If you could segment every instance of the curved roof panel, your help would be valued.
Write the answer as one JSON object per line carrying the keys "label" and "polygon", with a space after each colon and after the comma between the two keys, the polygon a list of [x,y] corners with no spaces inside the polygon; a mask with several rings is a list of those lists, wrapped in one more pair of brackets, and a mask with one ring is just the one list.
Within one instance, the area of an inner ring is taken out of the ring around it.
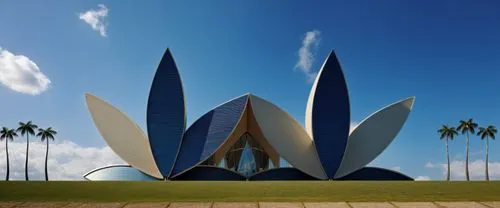
{"label": "curved roof panel", "polygon": [[327,177],[324,172],[313,142],[302,126],[288,114],[275,105],[263,99],[253,95],[250,95],[250,100],[255,119],[264,136],[281,157],[282,157],[296,168],[314,177],[321,179],[326,179]]}
{"label": "curved roof panel", "polygon": [[319,73],[311,90],[307,105],[305,122],[307,131],[314,141],[321,161],[324,169],[329,178],[333,178],[339,166],[343,156],[349,134],[350,122],[350,108],[348,91],[344,75],[339,62],[333,50],[324,63]]}
{"label": "curved roof panel", "polygon": [[350,174],[336,180],[409,180],[413,181],[414,179],[401,173],[394,171],[381,168],[371,167],[366,167],[358,170]]}
{"label": "curved roof panel", "polygon": [[213,109],[201,117],[191,125],[184,135],[179,153],[171,176],[173,177],[193,167],[207,159],[210,156],[223,144],[232,133],[236,126],[239,122],[244,112],[248,99],[248,95],[244,95],[227,102]]}
{"label": "curved roof panel", "polygon": [[155,74],[150,91],[147,106],[147,127],[149,139],[155,160],[161,172],[164,176],[168,176],[170,173],[175,161],[185,129],[186,115],[185,103],[182,84],[178,70],[171,53],[168,48],[164,54]]}
{"label": "curved roof panel", "polygon": [[163,177],[157,167],[151,151],[149,142],[146,136],[139,126],[132,121],[123,113],[111,105],[95,96],[87,93],[85,95],[88,108],[95,124],[101,135],[113,151],[126,162],[145,173],[157,178],[163,178]]}
{"label": "curved roof panel", "polygon": [[363,121],[351,132],[342,163],[335,176],[337,178],[342,177],[367,165],[379,155],[394,139],[404,124],[410,112],[414,102],[414,96],[392,104],[386,107],[381,109],[368,117]]}
{"label": "curved roof panel", "polygon": [[154,181],[159,180],[152,177],[128,165],[114,165],[100,168],[93,170],[88,173],[84,175],[84,178],[91,181]]}

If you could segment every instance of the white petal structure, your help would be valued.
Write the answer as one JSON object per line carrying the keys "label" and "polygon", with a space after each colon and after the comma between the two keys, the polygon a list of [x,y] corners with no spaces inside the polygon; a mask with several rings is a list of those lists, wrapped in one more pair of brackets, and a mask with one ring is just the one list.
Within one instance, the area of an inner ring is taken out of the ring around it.
{"label": "white petal structure", "polygon": [[93,120],[101,135],[113,151],[126,162],[135,168],[147,174],[156,178],[163,178],[155,163],[148,139],[140,127],[136,124],[123,113],[108,103],[97,97],[86,92],[85,96],[88,108],[92,116]]}
{"label": "white petal structure", "polygon": [[287,113],[283,111],[275,105],[265,100],[253,95],[250,95],[250,100],[255,118],[263,134],[270,144],[279,154],[283,158],[296,168],[310,175],[319,179],[326,179],[328,178],[324,172],[313,141],[303,127]]}
{"label": "white petal structure", "polygon": [[341,165],[335,175],[335,178],[339,178],[347,175],[365,166],[378,156],[394,139],[404,124],[412,108],[415,98],[411,97],[392,104],[376,112],[368,117],[357,126],[350,134],[347,145]]}

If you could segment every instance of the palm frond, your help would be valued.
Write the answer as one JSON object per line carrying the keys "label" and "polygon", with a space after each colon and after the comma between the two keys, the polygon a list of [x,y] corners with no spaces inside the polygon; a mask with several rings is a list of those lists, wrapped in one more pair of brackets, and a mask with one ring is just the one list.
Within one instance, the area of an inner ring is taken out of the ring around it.
{"label": "palm frond", "polygon": [[32,121],[29,121],[25,123],[21,122],[19,122],[19,126],[16,131],[21,133],[23,136],[27,134],[34,135],[35,133],[35,131],[34,130],[38,128],[37,125],[33,124]]}
{"label": "palm frond", "polygon": [[5,127],[4,126],[0,132],[1,136],[0,134],[0,139],[3,140],[3,139],[7,139],[13,141],[11,140],[15,139],[13,138],[18,136],[15,129],[9,129]]}
{"label": "palm frond", "polygon": [[443,125],[441,129],[438,130],[438,133],[440,133],[440,139],[447,138],[451,140],[453,140],[454,136],[455,136],[459,133],[457,131],[454,127],[450,127],[447,125]]}
{"label": "palm frond", "polygon": [[39,131],[37,135],[37,136],[41,138],[41,141],[45,141],[45,139],[50,139],[54,140],[54,135],[58,134],[57,133],[57,131],[53,130],[52,127],[48,127],[50,128],[44,129],[41,128],[37,130]]}

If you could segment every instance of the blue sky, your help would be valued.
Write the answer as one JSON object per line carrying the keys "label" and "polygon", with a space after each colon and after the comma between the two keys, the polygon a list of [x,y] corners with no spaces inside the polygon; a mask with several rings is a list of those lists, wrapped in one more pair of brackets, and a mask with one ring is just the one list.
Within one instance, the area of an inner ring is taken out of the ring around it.
{"label": "blue sky", "polygon": [[[59,131],[58,142],[68,140],[84,148],[103,147],[105,143],[96,130],[86,109],[83,93],[90,92],[108,101],[126,113],[145,129],[145,110],[150,85],[157,66],[166,47],[171,48],[183,80],[188,110],[188,124],[215,106],[231,98],[249,92],[272,101],[303,123],[306,104],[311,85],[306,76],[296,65],[299,59],[298,51],[307,32],[317,31],[317,41],[311,47],[313,58],[311,73],[318,71],[329,52],[334,49],[344,69],[349,89],[353,121],[360,121],[373,112],[393,102],[411,96],[417,96],[414,109],[398,137],[372,165],[397,169],[411,176],[427,176],[433,179],[443,179],[442,169],[436,166],[445,162],[444,144],[440,141],[436,131],[442,124],[456,125],[460,119],[472,117],[481,125],[500,124],[500,99],[498,95],[500,72],[500,2],[492,0],[478,2],[452,0],[442,1],[398,1],[394,0],[372,1],[290,1],[286,3],[263,1],[196,1],[188,4],[183,1],[49,1],[0,1],[0,48],[13,54],[28,57],[50,81],[48,88],[37,95],[16,92],[3,83],[0,87],[2,113],[0,125],[14,127],[18,121],[32,120],[41,126],[52,126]],[[97,11],[99,3],[105,5],[109,12],[104,18],[106,37],[79,18],[79,14],[92,9]],[[465,138],[460,136],[450,144],[451,157],[459,167],[465,155]],[[500,178],[500,141],[492,141],[490,147],[490,159],[495,178]],[[484,142],[474,136],[471,140],[471,159],[480,168],[484,153]],[[461,168],[454,170],[456,178],[460,179]]]}

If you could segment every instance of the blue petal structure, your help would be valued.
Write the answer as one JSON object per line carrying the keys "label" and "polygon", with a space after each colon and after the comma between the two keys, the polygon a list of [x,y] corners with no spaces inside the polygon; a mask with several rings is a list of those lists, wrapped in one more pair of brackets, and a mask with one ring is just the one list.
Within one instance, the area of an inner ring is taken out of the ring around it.
{"label": "blue petal structure", "polygon": [[306,128],[311,136],[314,140],[318,154],[324,169],[329,178],[333,178],[340,164],[346,147],[349,134],[350,122],[350,107],[348,91],[345,78],[338,60],[333,50],[328,57],[318,75],[311,91],[306,111]]}
{"label": "blue petal structure", "polygon": [[249,180],[254,181],[277,180],[317,180],[316,178],[304,173],[299,170],[295,168],[274,168],[276,169],[271,169],[266,171],[260,172],[253,175],[249,178]]}
{"label": "blue petal structure", "polygon": [[182,84],[179,73],[173,58],[171,52],[167,49],[159,65],[151,86],[147,108],[147,127],[149,140],[155,161],[160,171],[164,177],[169,176],[175,162],[177,153],[178,153],[184,131],[185,131],[186,115],[185,103]]}
{"label": "blue petal structure", "polygon": [[173,177],[197,165],[205,160],[215,152],[231,134],[238,123],[244,112],[248,99],[248,95],[244,95],[227,102],[208,112],[191,125],[184,135],[179,153],[171,176]]}
{"label": "blue petal structure", "polygon": [[100,168],[93,170],[88,173],[84,175],[84,178],[91,181],[157,181],[158,179],[152,177],[128,165],[114,165]]}
{"label": "blue petal structure", "polygon": [[348,175],[341,178],[335,180],[396,180],[413,181],[414,179],[401,173],[394,171],[381,168],[371,167],[367,167],[360,169]]}
{"label": "blue petal structure", "polygon": [[211,166],[197,166],[171,179],[173,180],[192,180],[215,181],[238,181],[247,180],[244,176],[236,172],[227,169]]}

